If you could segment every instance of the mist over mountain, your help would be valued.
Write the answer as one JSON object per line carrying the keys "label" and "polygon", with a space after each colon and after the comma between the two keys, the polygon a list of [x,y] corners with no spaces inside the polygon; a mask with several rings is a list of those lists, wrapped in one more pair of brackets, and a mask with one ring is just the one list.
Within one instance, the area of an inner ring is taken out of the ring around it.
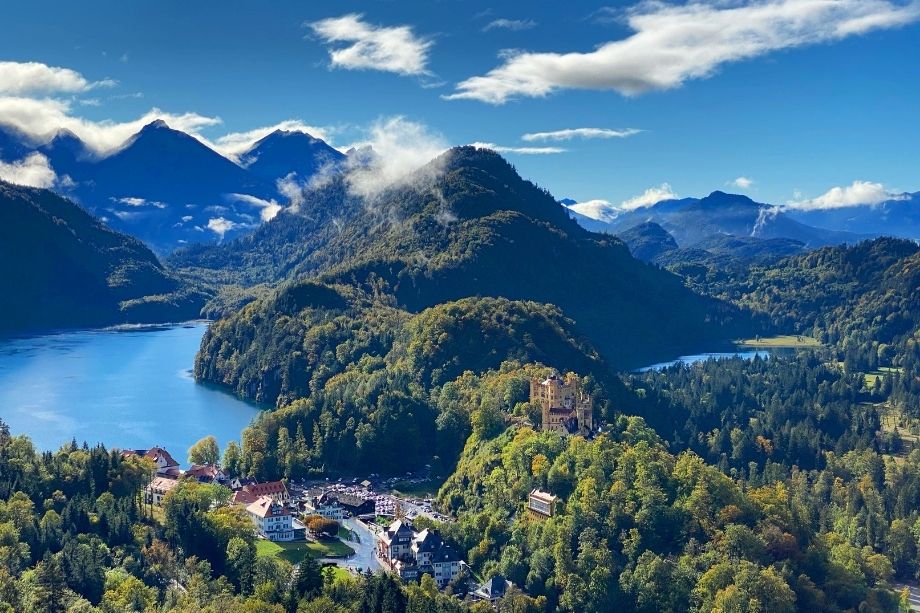
{"label": "mist over mountain", "polygon": [[716,191],[703,198],[692,198],[664,200],[652,205],[633,209],[616,211],[609,221],[592,220],[586,223],[581,215],[577,220],[590,230],[618,234],[640,224],[650,222],[657,224],[670,233],[681,247],[688,247],[711,236],[720,234],[761,238],[782,238],[796,240],[811,248],[853,242],[872,236],[868,231],[860,233],[814,226],[798,221],[782,209],[768,204],[755,202],[747,196]]}
{"label": "mist over mountain", "polygon": [[828,228],[857,233],[892,236],[916,240],[920,239],[920,192],[903,194],[897,198],[873,204],[832,208],[787,208],[787,216],[802,223],[824,228]]}
{"label": "mist over mountain", "polygon": [[325,169],[330,169],[344,160],[346,156],[323,141],[304,132],[279,129],[262,138],[239,157],[242,165],[253,174],[267,181],[273,182],[293,174],[300,179],[307,179]]}
{"label": "mist over mountain", "polygon": [[238,163],[223,156],[193,136],[171,128],[160,119],[145,126],[115,151],[101,157],[90,149],[73,133],[67,130],[58,131],[50,140],[36,146],[14,128],[0,128],[0,160],[15,161],[35,151],[46,157],[57,178],[53,189],[78,201],[88,210],[113,227],[143,240],[157,252],[165,254],[185,244],[216,243],[250,232],[276,213],[287,202],[277,181],[289,176],[304,182],[321,169],[332,169],[344,156],[321,140],[301,132],[277,131],[256,142]]}

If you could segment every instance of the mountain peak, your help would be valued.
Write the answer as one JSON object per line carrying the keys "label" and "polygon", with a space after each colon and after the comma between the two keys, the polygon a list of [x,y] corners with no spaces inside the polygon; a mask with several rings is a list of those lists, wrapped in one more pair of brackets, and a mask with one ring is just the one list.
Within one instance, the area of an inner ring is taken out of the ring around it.
{"label": "mountain peak", "polygon": [[722,191],[716,190],[698,202],[702,207],[709,206],[743,205],[750,206],[760,206],[750,198],[744,195],[727,193]]}
{"label": "mountain peak", "polygon": [[162,119],[158,118],[146,125],[142,128],[141,132],[158,129],[170,129],[170,126]]}

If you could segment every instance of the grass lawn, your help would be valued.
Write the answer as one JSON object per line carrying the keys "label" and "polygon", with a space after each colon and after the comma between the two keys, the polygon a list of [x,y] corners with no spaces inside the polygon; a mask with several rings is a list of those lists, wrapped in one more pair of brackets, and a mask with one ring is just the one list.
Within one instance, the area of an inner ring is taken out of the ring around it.
{"label": "grass lawn", "polygon": [[273,542],[266,539],[257,539],[256,544],[257,556],[275,556],[294,564],[298,563],[307,555],[317,558],[328,557],[346,557],[355,553],[352,548],[337,539],[319,542],[309,541],[283,542]]}
{"label": "grass lawn", "polygon": [[868,388],[872,388],[874,386],[876,379],[883,377],[888,374],[898,373],[902,372],[902,368],[892,367],[881,367],[877,370],[865,374],[865,383]]}
{"label": "grass lawn", "polygon": [[444,483],[444,479],[431,479],[415,483],[405,481],[396,483],[392,489],[394,493],[406,498],[434,498],[442,484]]}
{"label": "grass lawn", "polygon": [[[347,568],[339,566],[330,566],[326,568],[331,568],[333,572],[333,582],[337,582],[345,578],[348,578],[353,576],[351,572]],[[326,572],[325,568],[324,571]]]}
{"label": "grass lawn", "polygon": [[772,337],[763,337],[752,339],[744,339],[737,342],[737,345],[748,348],[801,348],[818,347],[822,345],[815,339],[811,337],[802,335],[780,335]]}

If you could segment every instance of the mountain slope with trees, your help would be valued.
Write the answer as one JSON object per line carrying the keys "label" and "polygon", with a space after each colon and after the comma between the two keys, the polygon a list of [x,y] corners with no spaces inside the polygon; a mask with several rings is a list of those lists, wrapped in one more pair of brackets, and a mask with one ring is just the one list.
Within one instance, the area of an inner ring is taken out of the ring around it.
{"label": "mountain slope with trees", "polygon": [[0,329],[19,330],[187,320],[197,317],[206,297],[163,268],[153,253],[139,241],[109,229],[77,205],[47,190],[22,187],[0,182],[0,285],[5,288]]}

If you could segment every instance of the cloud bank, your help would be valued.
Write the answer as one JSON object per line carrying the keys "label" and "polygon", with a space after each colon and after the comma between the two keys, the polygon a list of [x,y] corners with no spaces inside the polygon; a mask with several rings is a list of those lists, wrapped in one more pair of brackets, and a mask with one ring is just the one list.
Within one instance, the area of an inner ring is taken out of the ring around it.
{"label": "cloud bank", "polygon": [[824,210],[869,205],[876,205],[886,201],[907,199],[907,195],[890,191],[882,184],[857,180],[850,185],[833,187],[822,195],[812,199],[794,200],[787,203],[787,208],[801,210]]}
{"label": "cloud bank", "polygon": [[417,36],[409,25],[386,27],[371,24],[364,20],[362,14],[354,13],[303,24],[313,30],[314,34],[330,47],[329,52],[331,67],[352,70],[376,70],[390,72],[406,76],[417,75],[427,75],[428,54],[433,42],[429,39]]}
{"label": "cloud bank", "polygon": [[35,152],[30,154],[21,160],[8,163],[0,160],[0,180],[20,185],[41,188],[50,188],[55,184],[57,177],[47,158],[40,153]]}
{"label": "cloud bank", "polygon": [[898,27],[920,19],[920,1],[899,3],[882,0],[771,0],[739,2],[711,0],[669,5],[659,1],[642,2],[626,12],[626,22],[633,35],[603,44],[592,51],[568,53],[543,53],[507,51],[502,54],[503,63],[486,74],[461,81],[446,99],[470,99],[500,105],[516,97],[543,97],[562,89],[612,90],[627,96],[680,87],[686,80],[708,78],[723,64],[750,59],[783,49],[834,41],[875,30]]}
{"label": "cloud bank", "polygon": [[98,87],[106,87],[115,85],[115,81],[109,79],[93,82],[88,80],[81,74],[71,69],[50,66],[37,62],[22,62],[0,61],[0,95],[10,95],[14,96],[25,95],[71,94],[82,93]]}
{"label": "cloud bank", "polygon": [[652,206],[663,200],[667,200],[674,199],[678,197],[677,193],[672,189],[669,183],[662,183],[660,186],[649,188],[639,195],[629,199],[621,203],[620,208],[629,211]]}

